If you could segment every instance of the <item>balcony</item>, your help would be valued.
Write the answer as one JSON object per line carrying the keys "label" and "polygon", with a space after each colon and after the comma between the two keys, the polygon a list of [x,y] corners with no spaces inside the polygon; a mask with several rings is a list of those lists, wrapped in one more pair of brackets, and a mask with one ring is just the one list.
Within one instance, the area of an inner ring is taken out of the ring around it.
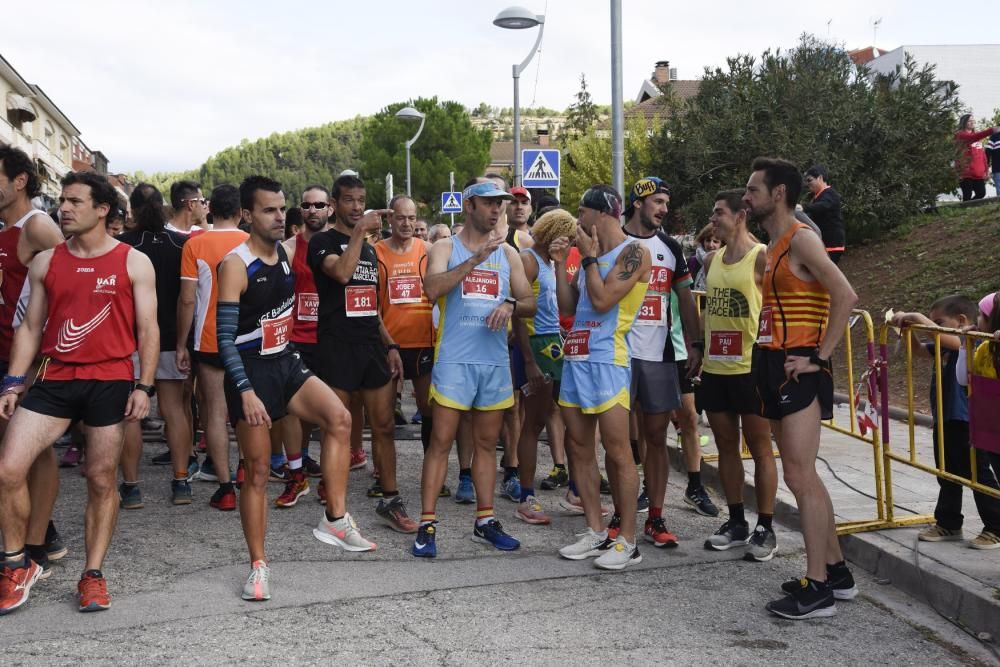
{"label": "balcony", "polygon": [[44,163],[53,173],[56,181],[67,173],[71,169],[60,157],[49,149],[45,144],[40,141],[35,141],[33,144],[33,151],[34,157]]}
{"label": "balcony", "polygon": [[33,143],[31,139],[26,136],[19,130],[13,127],[6,118],[0,117],[0,141],[7,144],[25,151],[28,155],[34,155]]}

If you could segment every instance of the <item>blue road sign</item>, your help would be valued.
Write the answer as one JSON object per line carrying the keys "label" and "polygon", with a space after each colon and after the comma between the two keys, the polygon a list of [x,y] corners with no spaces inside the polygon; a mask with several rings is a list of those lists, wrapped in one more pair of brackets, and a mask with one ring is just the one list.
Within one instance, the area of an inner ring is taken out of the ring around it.
{"label": "blue road sign", "polygon": [[441,213],[462,213],[462,192],[441,192]]}
{"label": "blue road sign", "polygon": [[560,183],[560,151],[556,149],[524,149],[521,156],[522,172],[522,186],[530,188],[558,188]]}

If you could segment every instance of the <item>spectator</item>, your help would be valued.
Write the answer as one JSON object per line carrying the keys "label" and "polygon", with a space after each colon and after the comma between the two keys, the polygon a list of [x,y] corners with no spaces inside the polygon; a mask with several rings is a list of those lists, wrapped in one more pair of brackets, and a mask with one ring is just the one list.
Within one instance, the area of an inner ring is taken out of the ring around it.
{"label": "spectator", "polygon": [[846,241],[845,227],[842,212],[842,203],[840,195],[827,183],[828,171],[824,165],[814,165],[805,172],[804,182],[812,194],[810,202],[803,205],[803,210],[819,227],[826,251],[832,261],[837,265],[845,249]]}
{"label": "spectator", "polygon": [[287,240],[301,232],[303,225],[303,219],[301,207],[291,207],[286,210],[285,227],[285,234],[284,238]]}
{"label": "spectator", "polygon": [[1000,127],[989,128],[979,132],[975,132],[975,122],[971,114],[963,114],[960,119],[958,131],[954,137],[962,150],[958,163],[962,201],[985,198],[985,180],[987,176],[987,157],[980,140],[993,134],[1000,133]]}
{"label": "spectator", "polygon": [[1000,132],[993,132],[986,144],[986,151],[987,157],[991,166],[992,177],[997,197],[1000,196]]}
{"label": "spectator", "polygon": [[708,224],[700,230],[695,239],[696,245],[695,250],[695,254],[689,257],[688,261],[688,265],[691,275],[695,277],[692,289],[699,291],[705,291],[706,274],[703,270],[705,258],[708,254],[717,250],[721,247],[721,243],[714,234],[714,225]]}

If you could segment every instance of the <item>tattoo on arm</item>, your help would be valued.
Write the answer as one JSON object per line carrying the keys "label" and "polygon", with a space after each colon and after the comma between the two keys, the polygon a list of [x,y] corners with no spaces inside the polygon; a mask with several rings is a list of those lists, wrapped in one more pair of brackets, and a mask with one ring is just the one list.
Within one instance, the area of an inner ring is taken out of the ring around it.
{"label": "tattoo on arm", "polygon": [[617,277],[623,281],[628,280],[641,267],[643,256],[641,243],[632,243],[625,250],[623,261],[623,269],[619,272]]}

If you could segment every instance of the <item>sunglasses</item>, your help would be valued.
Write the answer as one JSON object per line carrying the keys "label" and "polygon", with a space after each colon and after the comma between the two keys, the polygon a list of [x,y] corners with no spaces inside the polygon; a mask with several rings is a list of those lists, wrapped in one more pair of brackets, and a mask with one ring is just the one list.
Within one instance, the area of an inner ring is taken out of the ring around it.
{"label": "sunglasses", "polygon": [[328,207],[328,203],[322,203],[316,202],[312,203],[304,202],[300,204],[300,208],[305,211],[311,209],[319,210],[324,209]]}
{"label": "sunglasses", "polygon": [[209,205],[209,200],[204,198],[188,198],[181,201],[188,202],[192,201],[203,205],[201,206],[205,206]]}

